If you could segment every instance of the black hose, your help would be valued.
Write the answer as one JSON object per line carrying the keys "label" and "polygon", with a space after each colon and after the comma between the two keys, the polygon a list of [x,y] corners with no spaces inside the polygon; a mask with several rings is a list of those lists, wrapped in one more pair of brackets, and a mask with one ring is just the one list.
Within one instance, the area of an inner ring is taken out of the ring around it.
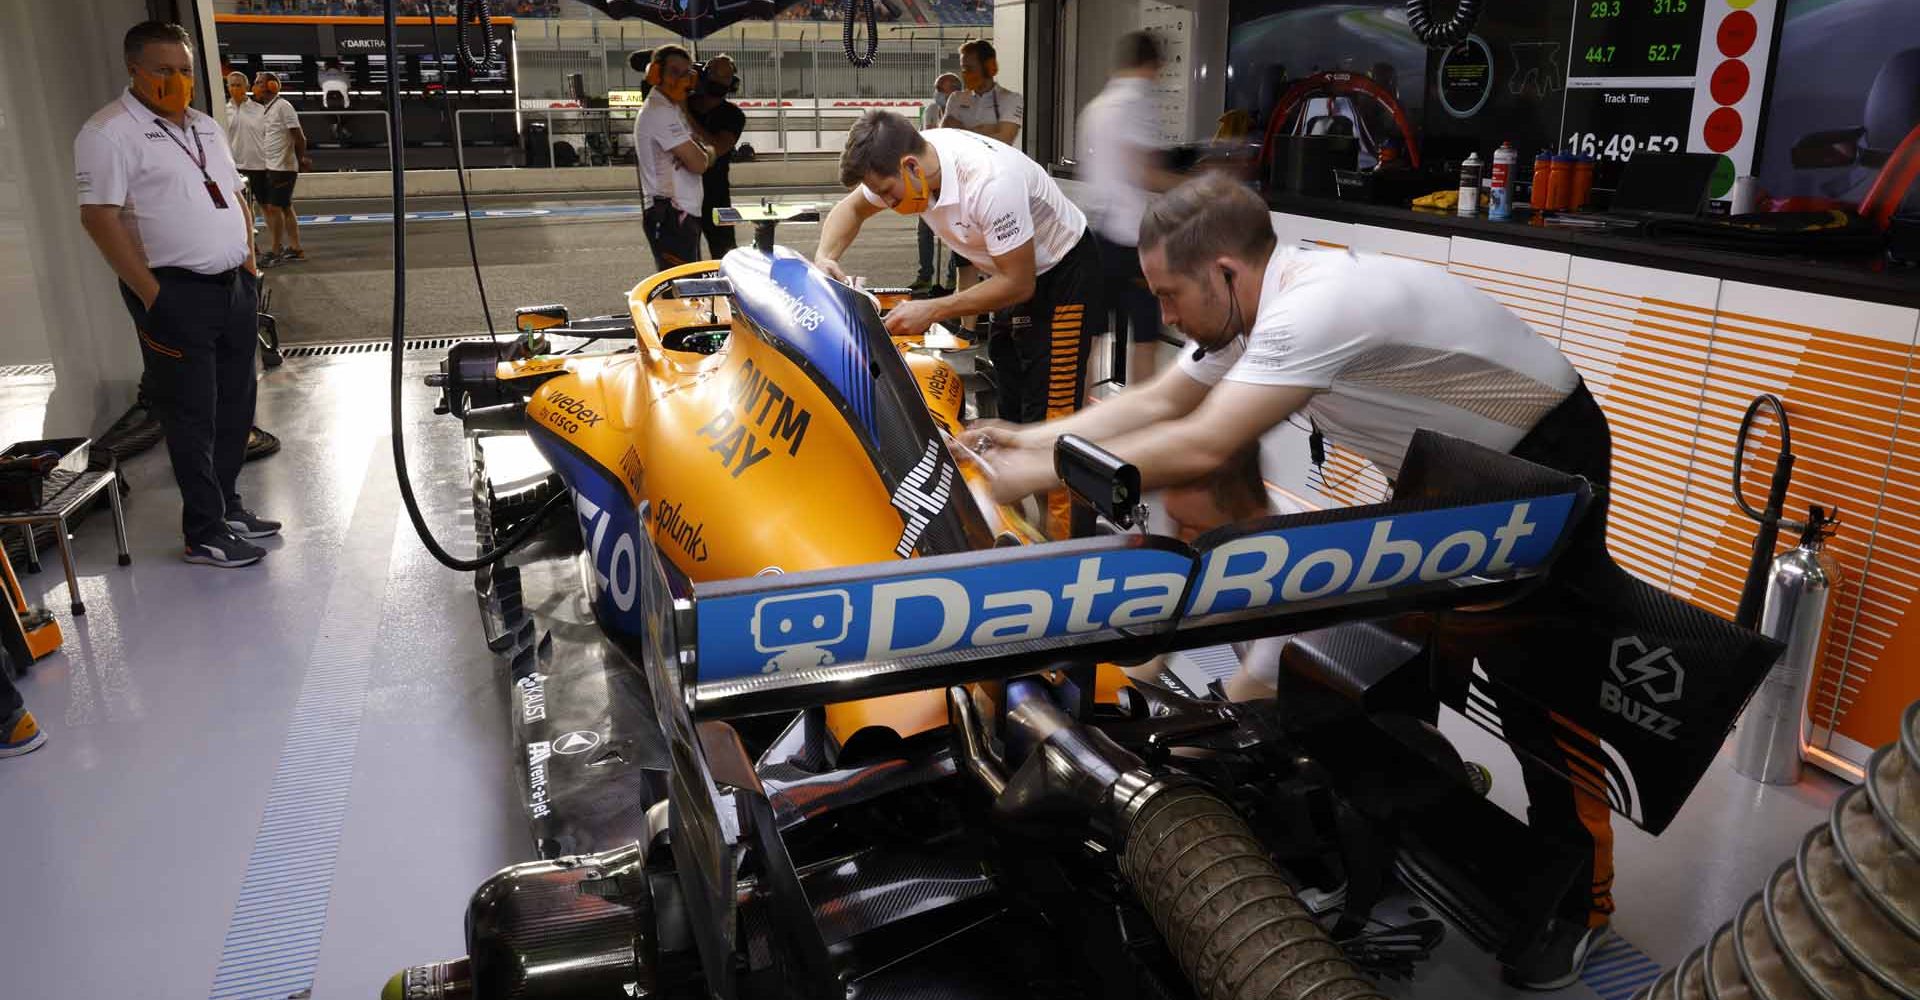
{"label": "black hose", "polygon": [[[1732,488],[1737,507],[1759,523],[1734,622],[1748,629],[1756,629],[1764,606],[1765,593],[1780,527],[1804,531],[1805,524],[1783,518],[1783,512],[1795,462],[1791,446],[1790,424],[1783,402],[1774,394],[1763,394],[1754,399],[1745,412],[1737,433],[1732,474]],[[1744,497],[1743,486],[1746,447],[1756,418],[1762,409],[1770,409],[1776,414],[1780,428],[1780,445],[1764,510],[1755,510]]]}
{"label": "black hose", "polygon": [[[844,22],[844,47],[847,58],[856,68],[869,68],[875,60],[878,45],[876,4],[877,0],[848,0]],[[864,7],[866,17],[867,43],[865,56],[856,53],[854,40],[857,11]]]}
{"label": "black hose", "polygon": [[1155,781],[1134,794],[1134,803],[1122,808],[1120,868],[1153,918],[1199,1000],[1254,1000],[1259,997],[1298,1000],[1353,1000],[1384,997],[1321,928],[1273,864],[1265,848],[1230,807],[1198,782]]}
{"label": "black hose", "polygon": [[[478,296],[489,337],[497,360],[505,360],[505,352],[500,344],[491,313],[477,252],[477,243],[465,171],[456,161],[456,175],[471,263]],[[439,62],[445,50],[441,48],[436,13],[429,3],[428,17],[436,64],[441,66],[441,96],[449,125],[454,131],[457,148],[460,142],[457,126],[458,107],[452,88],[446,86],[446,67]],[[465,50],[465,19],[469,9],[467,0],[461,0],[456,28],[462,49],[460,55],[467,78],[471,81],[474,65],[469,54]],[[492,57],[490,9],[487,0],[475,0],[488,37],[488,54]]]}
{"label": "black hose", "polygon": [[[392,177],[394,290],[392,313],[390,380],[389,386],[392,452],[397,481],[410,522],[425,547],[438,562],[456,571],[470,572],[495,563],[532,536],[550,512],[560,506],[571,495],[566,489],[557,493],[533,516],[514,529],[499,545],[467,560],[452,555],[435,539],[422,514],[410,482],[404,441],[402,399],[406,290],[405,248],[404,135],[403,117],[399,112],[398,72],[388,72],[386,85]],[[400,52],[393,0],[384,0],[384,21],[387,52]]]}
{"label": "black hose", "polygon": [[[488,0],[458,0],[456,14],[459,54],[469,76],[478,70],[490,71],[495,68],[497,60],[496,43]],[[478,23],[484,55],[475,57],[470,46],[471,26]],[[436,57],[439,55],[436,37]],[[433,13],[429,2],[429,15]]]}
{"label": "black hose", "polygon": [[1431,11],[1432,0],[1407,0],[1406,11],[1411,31],[1429,48],[1448,48],[1466,39],[1476,23],[1481,0],[1457,0],[1453,16],[1443,21],[1436,21]]}

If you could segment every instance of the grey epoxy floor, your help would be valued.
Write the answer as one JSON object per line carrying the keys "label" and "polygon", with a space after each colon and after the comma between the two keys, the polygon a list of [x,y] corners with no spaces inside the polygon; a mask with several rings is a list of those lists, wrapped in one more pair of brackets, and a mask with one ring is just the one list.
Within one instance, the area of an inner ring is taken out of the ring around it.
{"label": "grey epoxy floor", "polygon": [[[462,909],[472,888],[491,871],[531,854],[514,791],[499,665],[480,640],[468,579],[433,564],[406,525],[389,465],[383,355],[295,360],[263,379],[260,422],[283,437],[282,454],[248,466],[241,485],[254,507],[289,523],[265,564],[238,572],[186,566],[176,559],[178,503],[163,453],[152,451],[128,465],[134,565],[117,568],[106,518],[86,520],[75,541],[88,615],[74,621],[57,564],[25,581],[66,629],[66,648],[34,666],[21,688],[52,736],[43,751],[0,763],[0,882],[8,899],[0,925],[0,994],[10,998],[207,997],[299,692],[310,665],[340,638],[322,626],[341,593],[377,602],[380,615],[312,992],[314,998],[372,998],[388,975],[411,962],[460,954]],[[1672,829],[1656,841],[1619,822],[1619,932],[1659,962],[1674,964],[1722,922],[1824,812],[1841,786],[1817,774],[1795,789],[1764,789],[1731,772],[1724,753]],[[417,489],[443,539],[466,544],[464,469],[456,424],[431,415],[428,392],[409,377],[407,427]],[[1514,996],[1493,982],[1491,961],[1455,939],[1404,997]],[[1445,726],[1469,756],[1496,770],[1495,798],[1513,810],[1523,808],[1517,765],[1500,745],[1456,717]],[[0,382],[0,434],[35,437],[47,381]],[[424,354],[408,362],[416,373],[431,365]],[[1564,996],[1595,996],[1578,985]]]}

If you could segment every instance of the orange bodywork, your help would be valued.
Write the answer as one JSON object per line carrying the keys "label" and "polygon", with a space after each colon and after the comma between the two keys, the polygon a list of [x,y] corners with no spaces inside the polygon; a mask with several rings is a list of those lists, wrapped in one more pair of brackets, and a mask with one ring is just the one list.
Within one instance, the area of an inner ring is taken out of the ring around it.
{"label": "orange bodywork", "polygon": [[[650,502],[654,516],[646,527],[660,554],[695,583],[893,560],[903,521],[853,426],[803,370],[732,311],[726,296],[668,298],[665,286],[676,279],[710,276],[718,266],[706,261],[668,269],[643,280],[627,296],[637,335],[634,353],[540,358],[501,363],[502,381],[544,377],[527,404],[526,415],[621,483],[634,503]],[[947,724],[944,694],[932,690],[827,707],[828,726],[842,744],[867,727],[888,727],[905,738]],[[921,340],[895,339],[938,427],[952,435],[959,432],[964,396],[960,377],[949,362],[920,350]],[[1033,530],[985,500],[977,469],[963,460],[960,470],[995,535],[1033,541]],[[700,353],[695,342],[720,330],[728,336],[716,353]]]}

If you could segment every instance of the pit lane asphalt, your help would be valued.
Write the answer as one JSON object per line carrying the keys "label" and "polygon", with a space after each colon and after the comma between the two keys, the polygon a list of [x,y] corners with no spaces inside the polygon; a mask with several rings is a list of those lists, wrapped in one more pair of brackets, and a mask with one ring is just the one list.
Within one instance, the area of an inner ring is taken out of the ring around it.
{"label": "pit lane asphalt", "polygon": [[[502,195],[473,197],[475,238],[495,327],[508,332],[515,307],[556,302],[566,304],[576,317],[625,311],[625,292],[654,269],[632,197],[606,192],[583,195]],[[389,200],[296,200],[295,209],[302,217],[327,216],[330,224],[309,224],[300,231],[308,259],[268,270],[269,310],[278,318],[282,344],[375,340],[389,336],[392,293],[391,229]],[[484,334],[487,326],[478,302],[458,197],[408,198],[408,214],[427,213],[406,223],[408,337]],[[917,254],[913,220],[889,212],[870,220],[844,261],[850,274],[865,275],[872,284],[905,285],[915,278]],[[780,203],[812,201],[830,205],[842,192],[780,189],[736,191],[736,204],[766,197]],[[786,224],[779,229],[779,243],[810,256],[818,242],[817,224]],[[549,209],[549,215],[494,214],[523,209]]]}

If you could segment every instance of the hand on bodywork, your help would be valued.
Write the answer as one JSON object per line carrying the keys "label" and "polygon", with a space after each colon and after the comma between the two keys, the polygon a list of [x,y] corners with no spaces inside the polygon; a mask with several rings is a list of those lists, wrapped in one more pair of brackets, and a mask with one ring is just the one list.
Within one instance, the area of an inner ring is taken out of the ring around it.
{"label": "hand on bodywork", "polygon": [[[1258,385],[1227,380],[1212,389],[1187,413],[1109,435],[1085,435],[1140,471],[1143,488],[1151,490],[1184,483],[1206,476],[1227,462],[1235,453],[1281,423],[1307,403],[1316,391],[1308,387]],[[1057,480],[1052,468],[1051,441],[1061,433],[1081,433],[1065,424],[1080,419],[1081,414],[1046,426],[1052,433],[1036,428],[1020,432],[1016,438],[1024,443],[1039,430],[1046,447],[1024,446],[998,453],[991,448],[985,456],[994,499],[1005,504],[1053,486]],[[1103,409],[1127,398],[1124,393],[1112,402],[1099,404],[1082,414]],[[1192,379],[1172,369],[1162,377],[1172,376],[1196,385]]]}
{"label": "hand on bodywork", "polygon": [[884,318],[887,329],[891,336],[916,336],[925,332],[933,323],[991,312],[1028,301],[1033,296],[1037,280],[1034,242],[1030,239],[1006,253],[992,256],[996,274],[956,294],[936,299],[911,300],[896,307]]}

